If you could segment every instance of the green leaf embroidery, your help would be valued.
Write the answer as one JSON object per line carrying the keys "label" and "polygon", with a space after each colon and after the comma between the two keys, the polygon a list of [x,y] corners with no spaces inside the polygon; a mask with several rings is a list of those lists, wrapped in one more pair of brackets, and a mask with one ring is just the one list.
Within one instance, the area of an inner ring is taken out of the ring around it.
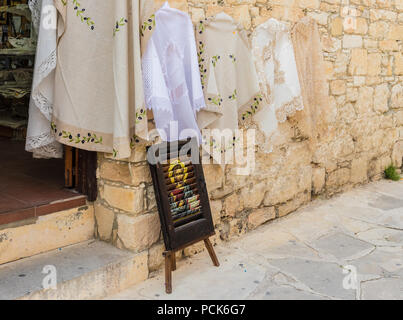
{"label": "green leaf embroidery", "polygon": [[102,144],[103,142],[103,138],[102,136],[98,137],[95,133],[87,133],[87,135],[84,135],[80,133],[73,133],[69,131],[63,130],[59,131],[56,124],[53,121],[51,124],[51,128],[54,133],[60,138],[64,139],[70,143],[81,144],[91,143],[96,144]]}
{"label": "green leaf embroidery", "polygon": [[154,28],[156,24],[155,19],[155,14],[153,14],[142,24],[140,32],[142,37],[144,37],[147,30],[150,31]]}
{"label": "green leaf embroidery", "polygon": [[213,56],[212,59],[212,63],[215,68],[218,62],[221,58],[219,55],[215,55],[217,56]]}
{"label": "green leaf embroidery", "polygon": [[128,22],[129,21],[125,18],[123,16],[120,20],[116,21],[115,26],[113,32],[113,36],[116,36],[116,33],[120,31],[122,26],[123,28]]}
{"label": "green leaf embroidery", "polygon": [[[86,10],[85,8],[81,8],[81,5],[79,1],[77,0],[73,0],[74,9],[76,12],[76,16],[79,17],[82,23],[86,23],[90,28],[92,30],[96,29],[95,28],[95,22],[89,17],[84,15],[84,14]],[[67,0],[65,3],[62,4],[66,5],[67,4]]]}
{"label": "green leaf embroidery", "polygon": [[251,106],[250,106],[249,110],[248,110],[242,114],[242,120],[245,120],[255,114],[259,109],[260,105],[263,100],[263,95],[259,94],[257,95],[256,95]]}

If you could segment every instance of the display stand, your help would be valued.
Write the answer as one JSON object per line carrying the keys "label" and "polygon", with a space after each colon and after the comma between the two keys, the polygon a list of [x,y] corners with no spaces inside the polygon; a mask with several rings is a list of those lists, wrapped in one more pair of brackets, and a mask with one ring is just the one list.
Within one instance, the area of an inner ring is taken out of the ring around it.
{"label": "display stand", "polygon": [[215,267],[219,267],[219,262],[209,238],[215,234],[210,205],[203,170],[201,163],[197,142],[192,140],[156,145],[148,149],[148,157],[156,198],[166,250],[164,254],[165,260],[165,285],[167,294],[172,293],[172,271],[176,271],[176,252],[203,240]]}

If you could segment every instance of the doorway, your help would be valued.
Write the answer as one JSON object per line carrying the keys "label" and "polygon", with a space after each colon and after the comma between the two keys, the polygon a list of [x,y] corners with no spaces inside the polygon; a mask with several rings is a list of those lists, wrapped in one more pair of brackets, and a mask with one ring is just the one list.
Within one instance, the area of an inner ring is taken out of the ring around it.
{"label": "doorway", "polygon": [[[76,190],[83,189],[84,183],[79,183],[79,170],[82,175],[86,167],[87,156],[72,148],[64,151],[64,159],[34,159],[31,153],[25,152],[25,141],[27,129],[29,103],[36,49],[31,40],[31,24],[29,15],[28,0],[0,0],[0,226],[43,215],[84,205],[86,204],[86,197]],[[83,163],[80,171],[79,160]]]}

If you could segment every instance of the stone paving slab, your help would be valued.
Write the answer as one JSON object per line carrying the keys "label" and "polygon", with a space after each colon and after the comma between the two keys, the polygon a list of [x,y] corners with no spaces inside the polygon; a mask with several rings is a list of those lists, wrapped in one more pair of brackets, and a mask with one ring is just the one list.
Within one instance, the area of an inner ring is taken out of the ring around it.
{"label": "stone paving slab", "polygon": [[338,259],[347,259],[352,256],[365,252],[374,248],[374,246],[368,243],[353,237],[344,233],[339,232],[333,234],[327,235],[316,240],[313,244],[319,251],[326,252],[334,256]]}
{"label": "stone paving slab", "polygon": [[355,189],[329,200],[318,200],[290,215],[263,226],[257,230],[229,243],[221,244],[216,248],[221,264],[220,268],[213,267],[206,252],[179,262],[178,269],[173,276],[173,294],[167,296],[164,291],[164,279],[162,270],[152,278],[108,299],[260,299],[264,300],[281,299],[403,299],[403,182],[381,181]]}

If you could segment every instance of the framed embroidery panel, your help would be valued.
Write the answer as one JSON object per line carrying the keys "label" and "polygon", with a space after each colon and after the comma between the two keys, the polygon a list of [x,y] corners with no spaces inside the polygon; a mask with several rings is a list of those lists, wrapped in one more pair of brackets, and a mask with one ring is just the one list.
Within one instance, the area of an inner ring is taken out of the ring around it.
{"label": "framed embroidery panel", "polygon": [[158,208],[165,245],[167,251],[177,251],[195,243],[206,239],[215,234],[208,194],[202,165],[201,165],[199,149],[197,141],[191,140],[178,142],[168,143],[152,146],[152,150],[148,149],[148,157]]}

